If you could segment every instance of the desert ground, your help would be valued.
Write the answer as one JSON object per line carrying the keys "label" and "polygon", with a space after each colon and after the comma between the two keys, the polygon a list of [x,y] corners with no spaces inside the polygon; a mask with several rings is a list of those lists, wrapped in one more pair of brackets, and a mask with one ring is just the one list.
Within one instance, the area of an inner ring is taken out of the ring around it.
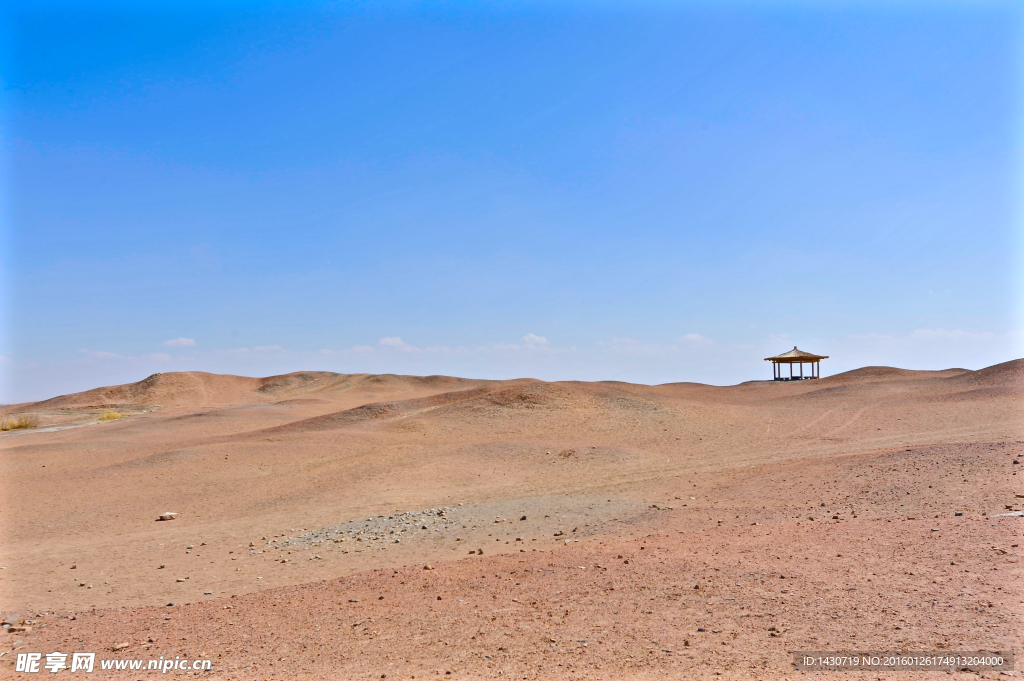
{"label": "desert ground", "polygon": [[[17,652],[97,652],[98,658],[211,658],[211,671],[167,673],[216,679],[452,679],[908,678],[907,672],[811,672],[794,669],[792,651],[1017,651],[1016,670],[982,675],[1020,677],[1024,658],[1024,576],[1021,571],[1024,486],[1024,359],[979,370],[911,371],[877,366],[801,382],[756,381],[735,386],[476,380],[454,378],[304,372],[266,378],[190,373],[157,374],[142,381],[3,408],[4,413],[36,415],[38,428],[1,433],[0,604],[6,632],[0,642],[0,677],[32,678],[14,670]],[[85,678],[158,678],[166,673],[97,671]],[[977,678],[975,671],[912,673],[913,678]],[[113,409],[123,418],[99,420]]]}

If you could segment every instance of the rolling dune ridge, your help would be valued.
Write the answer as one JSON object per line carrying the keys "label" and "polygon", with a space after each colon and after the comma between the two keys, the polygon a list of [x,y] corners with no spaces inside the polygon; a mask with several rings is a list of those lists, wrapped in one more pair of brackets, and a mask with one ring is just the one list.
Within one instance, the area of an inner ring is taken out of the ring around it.
{"label": "rolling dune ridge", "polygon": [[[792,650],[1023,650],[1024,592],[1020,561],[1024,518],[1012,515],[1024,502],[1024,359],[978,370],[913,371],[871,366],[811,382],[752,382],[726,387],[681,383],[657,385],[298,372],[266,379],[177,372],[6,409],[40,418],[40,428],[0,434],[5,503],[0,591],[5,621],[32,625],[4,638],[0,674],[13,676],[14,651],[94,651],[124,658],[209,657],[215,679],[451,678],[638,679],[789,677]],[[127,417],[99,423],[99,410],[115,408]],[[138,678],[138,674],[106,672],[104,678]],[[155,520],[166,510],[179,513],[172,522]]]}

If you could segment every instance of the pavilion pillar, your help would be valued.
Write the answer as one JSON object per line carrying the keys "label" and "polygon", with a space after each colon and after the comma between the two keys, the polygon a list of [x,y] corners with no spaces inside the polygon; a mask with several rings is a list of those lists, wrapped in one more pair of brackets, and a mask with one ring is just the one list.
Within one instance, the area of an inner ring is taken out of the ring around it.
{"label": "pavilion pillar", "polygon": [[800,362],[800,375],[801,381],[803,378],[803,362]]}

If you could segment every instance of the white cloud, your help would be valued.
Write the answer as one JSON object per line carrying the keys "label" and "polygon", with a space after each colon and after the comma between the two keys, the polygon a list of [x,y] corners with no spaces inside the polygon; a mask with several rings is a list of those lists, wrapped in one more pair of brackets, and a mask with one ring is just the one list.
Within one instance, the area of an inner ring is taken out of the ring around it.
{"label": "white cloud", "polygon": [[601,346],[615,354],[619,354],[635,356],[659,357],[676,354],[680,351],[676,345],[666,345],[654,343],[647,343],[629,338],[614,338],[609,341],[600,343]]}
{"label": "white cloud", "polygon": [[996,332],[977,330],[932,328],[915,330],[905,333],[867,333],[850,335],[845,339],[837,339],[831,354],[835,362],[849,368],[868,365],[885,365],[916,369],[936,369],[959,367],[975,369],[1024,356],[1024,332],[1018,331]]}
{"label": "white cloud", "polygon": [[375,353],[375,348],[372,346],[364,345],[359,345],[351,348],[339,349],[334,349],[324,348],[319,351],[322,355],[331,356],[357,354],[363,355]]}
{"label": "white cloud", "polygon": [[[280,346],[274,345],[270,346],[259,346],[216,349],[210,354],[221,357],[229,357],[235,360],[253,364],[255,366],[273,366],[273,363],[291,357],[292,353]],[[330,351],[324,351],[323,354],[330,354]]]}
{"label": "white cloud", "polygon": [[681,342],[684,342],[701,345],[707,345],[713,343],[712,340],[696,333],[689,333],[684,335],[677,339]]}
{"label": "white cloud", "polygon": [[154,353],[146,357],[156,361],[161,362],[165,362],[170,361],[171,357],[166,353]]}
{"label": "white cloud", "polygon": [[576,348],[563,349],[551,347],[548,338],[530,333],[521,339],[521,343],[512,343],[498,342],[479,347],[469,348],[460,346],[454,350],[442,348],[451,354],[469,355],[476,354],[481,354],[499,357],[503,356],[528,355],[536,356],[541,355],[550,355],[563,353]]}
{"label": "white cloud", "polygon": [[970,331],[959,329],[939,329],[917,329],[909,333],[901,334],[872,333],[854,334],[849,337],[856,341],[866,341],[878,344],[895,344],[902,345],[926,343],[935,344],[960,344],[964,343],[985,344],[1005,340],[1011,341],[1022,338],[1021,332],[1011,332],[1000,334],[987,331]]}
{"label": "white cloud", "polygon": [[419,348],[410,345],[404,342],[400,337],[396,336],[394,337],[386,337],[382,338],[378,341],[379,345],[396,349],[405,352],[414,352],[419,351]]}
{"label": "white cloud", "polygon": [[[547,338],[531,333],[523,337],[521,343],[505,343],[501,342],[478,346],[461,346],[451,347],[446,345],[419,347],[406,343],[400,336],[384,337],[379,340],[377,346],[362,345],[341,349],[321,348],[318,353],[327,356],[347,356],[358,355],[365,356],[377,353],[381,350],[395,350],[424,357],[466,357],[476,355],[495,356],[525,353],[555,354],[570,351],[575,351],[575,347],[564,349],[551,348]],[[378,354],[380,358],[385,354]]]}
{"label": "white cloud", "polygon": [[108,360],[121,359],[121,356],[115,353],[104,351],[91,351],[87,349],[82,349],[79,351],[87,356],[87,357],[95,359]]}
{"label": "white cloud", "polygon": [[196,341],[191,338],[180,337],[175,339],[169,340],[163,343],[164,346],[171,347],[192,347],[196,345]]}
{"label": "white cloud", "polygon": [[950,330],[944,329],[918,329],[913,331],[912,335],[915,339],[926,340],[934,340],[950,342],[987,342],[996,338],[996,334],[987,331],[981,332],[974,332],[957,329]]}

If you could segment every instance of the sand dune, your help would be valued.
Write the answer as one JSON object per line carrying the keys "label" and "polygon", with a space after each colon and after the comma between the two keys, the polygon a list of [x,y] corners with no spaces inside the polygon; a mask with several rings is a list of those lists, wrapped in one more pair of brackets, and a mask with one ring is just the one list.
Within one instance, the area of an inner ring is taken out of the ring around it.
{"label": "sand dune", "polygon": [[[128,647],[114,657],[209,656],[215,660],[214,678],[409,678],[413,676],[588,678],[772,677],[790,675],[788,650],[1020,648],[1024,626],[1019,517],[993,517],[1020,507],[1024,486],[1024,360],[979,370],[912,371],[873,366],[811,382],[754,382],[725,387],[680,383],[651,386],[614,382],[487,381],[455,378],[304,372],[261,378],[178,372],[16,407],[41,417],[43,429],[0,434],[5,505],[0,586],[4,618],[38,624],[5,639],[6,650]],[[119,408],[128,418],[97,423],[99,410]],[[180,513],[173,522],[155,522],[164,510]]]}
{"label": "sand dune", "polygon": [[141,405],[192,406],[204,406],[212,404],[234,404],[245,400],[260,384],[260,379],[195,372],[174,372],[152,375],[136,383],[105,387],[53,398],[31,405],[37,409],[107,407],[120,407]]}
{"label": "sand dune", "polygon": [[950,378],[949,382],[953,384],[969,384],[977,386],[996,387],[994,386],[1020,387],[1024,386],[1024,358],[999,364],[976,371],[963,373]]}
{"label": "sand dune", "polygon": [[[252,403],[271,397],[280,400],[316,393],[358,389],[387,389],[413,388],[433,393],[454,392],[484,386],[495,388],[491,400],[512,406],[543,402],[574,386],[589,390],[604,386],[632,394],[674,391],[676,395],[713,393],[717,387],[696,383],[673,383],[656,386],[642,386],[614,381],[604,381],[590,384],[574,382],[548,384],[530,379],[512,381],[485,381],[444,376],[417,376],[354,374],[339,374],[331,372],[302,372],[259,378],[192,372],[171,372],[152,375],[136,383],[104,387],[19,406],[21,411],[71,408],[110,407],[148,405],[195,407]],[[977,371],[955,368],[936,371],[909,370],[880,366],[866,367],[826,377],[817,382],[792,384],[820,389],[869,383],[921,381],[946,378],[950,384],[1024,387],[1024,360],[1014,360]],[[761,381],[743,386],[770,386],[778,384]],[[741,385],[728,389],[736,392]]]}
{"label": "sand dune", "polygon": [[355,374],[338,374],[330,372],[300,372],[263,378],[255,378],[199,372],[171,372],[154,374],[136,383],[104,387],[78,393],[60,396],[32,404],[17,405],[23,410],[137,407],[142,406],[180,406],[195,407],[235,405],[314,394],[319,392],[364,389],[399,389],[404,388],[432,391],[443,389],[457,389],[486,382],[442,376],[419,377],[412,376]]}
{"label": "sand dune", "polygon": [[846,385],[854,383],[871,382],[924,380],[947,378],[976,373],[965,369],[955,368],[936,371],[909,370],[883,366],[869,366],[825,377],[822,382],[833,384],[842,384]]}

